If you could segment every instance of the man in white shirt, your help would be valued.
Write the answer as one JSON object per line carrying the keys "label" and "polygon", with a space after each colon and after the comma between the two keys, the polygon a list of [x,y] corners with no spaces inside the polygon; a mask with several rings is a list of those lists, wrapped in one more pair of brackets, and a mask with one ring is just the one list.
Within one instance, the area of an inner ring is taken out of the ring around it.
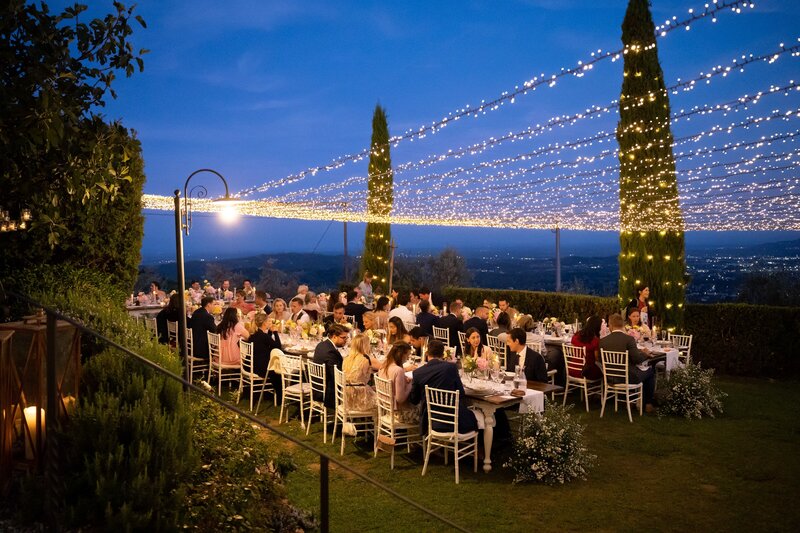
{"label": "man in white shirt", "polygon": [[291,300],[290,305],[291,312],[292,314],[290,320],[294,321],[298,325],[304,324],[310,322],[310,317],[302,308],[304,303],[302,299],[296,297]]}
{"label": "man in white shirt", "polygon": [[197,305],[199,304],[204,295],[203,291],[200,286],[200,282],[196,280],[192,280],[191,285],[188,291],[189,292],[189,296],[192,302]]}
{"label": "man in white shirt", "polygon": [[394,317],[399,317],[405,324],[416,324],[416,318],[414,314],[410,309],[409,297],[404,293],[399,293],[397,300],[398,306],[389,312],[389,318]]}

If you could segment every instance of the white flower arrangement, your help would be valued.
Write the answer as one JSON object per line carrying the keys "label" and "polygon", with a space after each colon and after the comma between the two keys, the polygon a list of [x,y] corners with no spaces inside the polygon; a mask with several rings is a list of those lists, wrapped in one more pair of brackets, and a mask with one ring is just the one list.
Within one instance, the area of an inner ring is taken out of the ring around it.
{"label": "white flower arrangement", "polygon": [[514,483],[535,481],[550,484],[562,484],[575,479],[585,479],[589,469],[593,466],[596,457],[589,452],[584,436],[584,427],[568,413],[571,406],[566,408],[556,404],[548,404],[547,410],[541,415],[535,414],[523,414],[521,437],[515,441],[513,453],[504,465],[514,472]]}
{"label": "white flower arrangement", "polygon": [[689,364],[682,368],[677,368],[671,371],[667,385],[667,394],[659,409],[659,416],[670,415],[683,417],[689,419],[700,419],[704,416],[714,418],[716,413],[722,414],[723,410],[722,400],[728,395],[715,387],[712,381],[714,373],[713,369],[703,370],[700,365]]}

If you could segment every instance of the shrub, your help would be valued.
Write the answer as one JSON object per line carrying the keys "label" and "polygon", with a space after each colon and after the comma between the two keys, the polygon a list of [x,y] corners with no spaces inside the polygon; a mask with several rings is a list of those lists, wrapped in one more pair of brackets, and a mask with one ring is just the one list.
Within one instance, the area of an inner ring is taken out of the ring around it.
{"label": "shrub", "polygon": [[574,479],[585,479],[589,469],[593,466],[595,456],[589,453],[584,436],[584,427],[568,413],[571,406],[566,408],[555,404],[549,404],[547,409],[542,415],[530,414],[523,415],[523,424],[522,435],[516,440],[512,455],[504,465],[514,471],[514,483],[536,481],[551,484],[568,482]]}
{"label": "shrub", "polygon": [[192,406],[198,429],[193,436],[194,447],[200,455],[201,467],[195,470],[189,481],[185,506],[187,511],[184,527],[213,531],[253,529],[267,531],[293,531],[315,529],[316,525],[306,514],[286,502],[281,480],[296,467],[287,452],[272,453],[255,428],[244,419],[237,418],[210,400],[198,398]]}
{"label": "shrub", "polygon": [[704,416],[714,418],[715,412],[721,414],[723,410],[722,399],[728,396],[713,385],[712,381],[714,373],[713,369],[703,370],[700,365],[689,364],[684,367],[674,369],[670,374],[667,386],[667,394],[659,409],[659,415],[668,415],[684,417],[688,419],[700,419]]}

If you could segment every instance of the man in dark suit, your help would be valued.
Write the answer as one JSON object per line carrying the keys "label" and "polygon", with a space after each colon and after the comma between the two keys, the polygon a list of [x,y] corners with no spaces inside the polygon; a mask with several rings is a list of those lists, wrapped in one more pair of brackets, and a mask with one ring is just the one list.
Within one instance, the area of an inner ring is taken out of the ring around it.
{"label": "man in dark suit", "polygon": [[624,332],[625,322],[622,316],[618,314],[609,316],[609,326],[611,333],[599,341],[599,345],[602,355],[602,350],[622,352],[628,352],[628,367],[629,382],[632,384],[643,383],[643,398],[647,413],[654,411],[653,400],[656,382],[655,369],[651,366],[643,371],[637,366],[652,357],[648,349],[639,350],[634,338]]}
{"label": "man in dark suit", "polygon": [[464,322],[463,327],[463,332],[473,327],[480,333],[481,339],[481,343],[485,345],[488,344],[486,338],[488,334],[488,325],[487,321],[489,316],[489,310],[484,306],[480,306],[475,309],[474,316]]}
{"label": "man in dark suit", "polygon": [[526,332],[520,328],[514,328],[509,332],[507,340],[507,352],[506,357],[507,367],[505,371],[514,372],[517,365],[523,366],[526,378],[530,381],[536,381],[544,383],[548,382],[547,370],[544,357],[539,353],[526,346]]}
{"label": "man in dark suit", "polygon": [[255,310],[256,314],[261,313],[270,314],[272,310],[271,309],[267,302],[267,295],[265,291],[260,290],[256,290],[255,293],[254,302]]}
{"label": "man in dark suit", "polygon": [[192,315],[191,320],[193,356],[198,358],[209,359],[209,350],[207,332],[216,333],[216,324],[213,316],[210,311],[216,299],[210,296],[206,296],[201,299],[200,306]]}
{"label": "man in dark suit", "polygon": [[430,312],[430,302],[426,300],[422,300],[420,303],[420,312],[416,317],[416,323],[425,335],[431,337],[433,336],[433,326],[438,324],[438,317]]}
{"label": "man in dark suit", "polygon": [[249,338],[249,342],[253,344],[253,372],[263,378],[267,378],[273,387],[277,401],[280,401],[282,397],[282,385],[281,376],[273,372],[268,372],[268,367],[271,353],[273,349],[282,349],[282,344],[278,333],[279,325],[268,319],[266,314],[262,313],[257,313],[254,317],[253,321],[257,329]]}
{"label": "man in dark suit", "polygon": [[317,401],[322,401],[327,408],[335,409],[335,387],[334,368],[342,369],[343,357],[339,351],[346,343],[349,336],[349,330],[344,326],[337,324],[332,324],[328,331],[328,338],[319,343],[315,349],[313,358],[313,362],[326,365],[326,386],[325,395],[323,399],[315,390],[313,398]]}
{"label": "man in dark suit", "polygon": [[[413,373],[412,389],[409,396],[409,401],[414,404],[422,403],[421,417],[420,421],[422,434],[427,434],[428,428],[427,410],[425,400],[425,386],[440,389],[459,392],[459,422],[458,433],[466,433],[478,430],[478,422],[474,413],[466,405],[464,388],[458,373],[457,365],[442,360],[444,352],[444,344],[436,339],[429,341],[427,355],[428,363],[416,369]],[[449,430],[435,422],[432,429],[445,431]]]}
{"label": "man in dark suit", "polygon": [[455,346],[457,355],[461,355],[461,347],[458,336],[459,332],[464,331],[464,325],[461,314],[462,305],[458,302],[453,302],[449,308],[450,314],[440,318],[437,327],[443,328],[447,328],[449,332],[449,338],[450,346]]}
{"label": "man in dark suit", "polygon": [[347,292],[347,298],[348,302],[345,306],[345,315],[351,315],[355,317],[356,325],[360,331],[364,331],[363,320],[363,314],[369,310],[362,304],[355,301],[359,297],[355,291],[352,290]]}
{"label": "man in dark suit", "polygon": [[345,318],[345,305],[340,302],[335,302],[332,313],[328,315],[323,318],[323,323],[327,330],[329,326],[335,323],[338,324],[343,324],[347,322]]}

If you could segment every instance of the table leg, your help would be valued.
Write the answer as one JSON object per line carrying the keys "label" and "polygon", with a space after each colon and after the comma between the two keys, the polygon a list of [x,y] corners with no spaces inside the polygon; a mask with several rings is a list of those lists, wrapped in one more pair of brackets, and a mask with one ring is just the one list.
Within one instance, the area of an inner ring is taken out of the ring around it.
{"label": "table leg", "polygon": [[496,422],[494,414],[495,410],[492,408],[487,409],[481,409],[484,413],[484,456],[485,454],[483,469],[486,474],[492,470],[491,460],[491,453],[493,441],[493,433]]}

